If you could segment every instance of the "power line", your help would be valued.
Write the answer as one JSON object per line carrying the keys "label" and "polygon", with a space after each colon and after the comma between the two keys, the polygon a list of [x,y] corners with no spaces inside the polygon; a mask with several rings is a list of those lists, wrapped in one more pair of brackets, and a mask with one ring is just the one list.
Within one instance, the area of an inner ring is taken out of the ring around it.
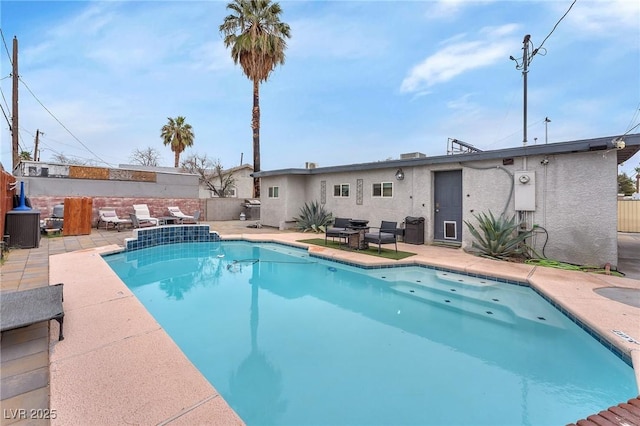
{"label": "power line", "polygon": [[[640,102],[635,110],[634,114],[631,119],[627,127],[628,130],[624,133],[626,134],[633,129],[629,129],[634,122],[635,122],[639,112],[640,112]],[[636,125],[634,128],[637,127]]]}
{"label": "power line", "polygon": [[104,160],[90,149],[77,137],[48,109],[38,98],[32,91],[23,79],[19,77],[19,79],[29,92],[34,98],[62,127],[79,143],[89,152],[96,158],[108,166],[112,165]]}
{"label": "power line", "polygon": [[549,33],[543,40],[539,47],[532,52],[532,57],[536,55],[540,49],[542,49],[544,44],[546,41],[553,33],[556,29],[560,22],[564,19],[575,4],[578,0],[573,0],[572,4],[569,7],[562,17],[558,20]]}
{"label": "power line", "polygon": [[7,45],[4,35],[1,28],[0,29],[0,35],[2,38],[3,43],[5,48],[5,50],[9,58],[9,63],[13,66],[12,58]]}
{"label": "power line", "polygon": [[0,109],[2,109],[2,112],[8,124],[8,127],[11,132],[12,127],[11,124],[11,123],[5,111],[4,107],[0,104]]}

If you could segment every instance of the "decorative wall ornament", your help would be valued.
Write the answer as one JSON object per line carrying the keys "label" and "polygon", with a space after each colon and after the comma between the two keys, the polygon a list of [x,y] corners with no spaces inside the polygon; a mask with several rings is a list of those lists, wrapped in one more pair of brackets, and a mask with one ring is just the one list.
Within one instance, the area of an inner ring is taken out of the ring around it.
{"label": "decorative wall ornament", "polygon": [[363,179],[357,179],[356,184],[356,204],[358,205],[362,205],[363,203]]}
{"label": "decorative wall ornament", "polygon": [[320,200],[321,204],[326,204],[326,181],[322,180],[324,181],[321,181],[321,189]]}

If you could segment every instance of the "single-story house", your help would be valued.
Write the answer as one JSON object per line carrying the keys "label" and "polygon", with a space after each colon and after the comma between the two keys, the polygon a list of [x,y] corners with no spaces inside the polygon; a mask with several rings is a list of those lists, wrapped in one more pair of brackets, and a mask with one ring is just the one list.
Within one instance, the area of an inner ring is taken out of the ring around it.
{"label": "single-story house", "polygon": [[415,152],[395,160],[327,167],[265,171],[254,173],[261,181],[261,223],[266,226],[291,227],[303,204],[317,201],[335,216],[368,220],[370,226],[379,226],[382,220],[395,221],[403,228],[407,217],[424,217],[424,241],[428,244],[443,243],[469,249],[473,239],[464,222],[476,223],[475,215],[491,212],[495,215],[516,216],[523,229],[535,229],[534,236],[529,242],[539,254],[551,259],[583,265],[617,265],[617,166],[630,158],[640,150],[640,134],[633,134],[483,151],[453,139],[458,149],[451,149],[447,155],[430,157]]}

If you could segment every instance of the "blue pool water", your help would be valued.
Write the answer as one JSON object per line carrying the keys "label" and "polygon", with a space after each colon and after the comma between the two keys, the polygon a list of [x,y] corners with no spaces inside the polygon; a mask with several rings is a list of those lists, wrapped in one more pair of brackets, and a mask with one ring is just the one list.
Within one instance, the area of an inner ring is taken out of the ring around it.
{"label": "blue pool water", "polygon": [[175,244],[105,256],[107,262],[197,367],[248,425],[401,425],[526,425],[567,424],[638,395],[632,368],[608,350],[527,287],[418,267],[388,268],[367,270],[310,257],[306,251],[276,244],[236,242]]}

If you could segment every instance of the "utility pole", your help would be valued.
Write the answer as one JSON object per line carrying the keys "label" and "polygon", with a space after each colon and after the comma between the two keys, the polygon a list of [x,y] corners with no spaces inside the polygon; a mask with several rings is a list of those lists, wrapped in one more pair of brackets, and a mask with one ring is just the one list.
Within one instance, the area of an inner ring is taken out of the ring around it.
{"label": "utility pole", "polygon": [[545,144],[548,143],[548,123],[552,121],[547,117],[546,116],[544,121],[545,123]]}
{"label": "utility pole", "polygon": [[523,146],[527,146],[527,77],[528,73],[529,53],[529,49],[530,35],[528,34],[524,36],[523,45],[523,72],[522,70],[523,78],[524,89],[523,110]]}
{"label": "utility pole", "polygon": [[14,35],[13,44],[13,53],[12,76],[12,150],[13,164],[12,171],[16,168],[20,161],[19,157],[18,128],[19,130],[18,113],[18,81],[19,77],[18,70],[18,40]]}
{"label": "utility pole", "polygon": [[37,128],[35,139],[35,144],[34,148],[33,159],[34,161],[38,161],[39,152],[38,148],[39,144],[39,134],[42,133],[43,135],[45,134],[41,132]]}

